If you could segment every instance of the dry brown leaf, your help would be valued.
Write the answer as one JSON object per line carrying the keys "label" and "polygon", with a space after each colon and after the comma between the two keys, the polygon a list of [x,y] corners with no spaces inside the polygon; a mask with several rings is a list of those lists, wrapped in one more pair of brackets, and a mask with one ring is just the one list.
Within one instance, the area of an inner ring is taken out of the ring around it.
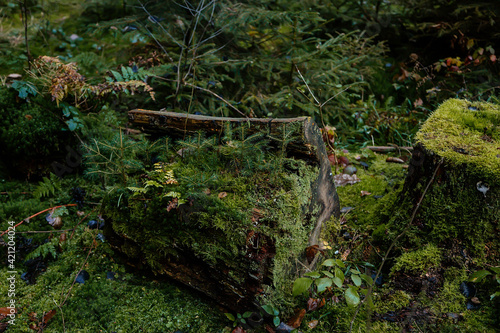
{"label": "dry brown leaf", "polygon": [[319,299],[317,299],[309,298],[307,302],[307,311],[314,311],[318,308],[319,304]]}
{"label": "dry brown leaf", "polygon": [[172,209],[176,209],[178,205],[178,198],[173,198],[168,204],[166,210],[168,211],[166,212],[170,212]]}
{"label": "dry brown leaf", "polygon": [[311,321],[307,324],[309,329],[313,329],[314,328],[318,325],[319,321],[317,320],[313,320]]}
{"label": "dry brown leaf", "polygon": [[347,249],[341,256],[342,261],[346,261],[349,254],[350,254],[351,250],[349,249]]}
{"label": "dry brown leaf", "polygon": [[227,192],[221,192],[218,194],[218,198],[221,199],[227,196]]}
{"label": "dry brown leaf", "polygon": [[42,322],[45,324],[47,324],[48,321],[53,318],[56,313],[56,311],[57,310],[53,309],[49,311],[43,316]]}
{"label": "dry brown leaf", "polygon": [[295,312],[297,313],[287,322],[287,326],[288,325],[294,328],[298,328],[300,326],[303,319],[306,313],[306,311],[305,309],[301,309]]}
{"label": "dry brown leaf", "polygon": [[351,175],[345,174],[338,174],[334,176],[334,178],[335,186],[340,187],[340,186],[344,186],[349,184],[351,185],[361,181],[357,176],[356,174]]}
{"label": "dry brown leaf", "polygon": [[361,191],[361,197],[371,195],[371,193],[366,191]]}
{"label": "dry brown leaf", "polygon": [[[11,308],[5,307],[1,308],[0,309],[0,315],[7,315],[11,314]],[[17,311],[14,307],[14,313],[18,312]]]}

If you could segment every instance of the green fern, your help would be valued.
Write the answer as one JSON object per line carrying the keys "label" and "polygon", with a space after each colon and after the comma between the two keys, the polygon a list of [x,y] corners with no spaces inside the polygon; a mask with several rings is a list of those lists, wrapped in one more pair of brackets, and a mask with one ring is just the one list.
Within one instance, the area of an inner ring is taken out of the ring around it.
{"label": "green fern", "polygon": [[39,246],[33,251],[26,256],[26,260],[32,259],[36,258],[40,256],[44,258],[44,259],[50,254],[55,259],[57,256],[57,249],[59,241],[59,237],[54,237],[48,242]]}
{"label": "green fern", "polygon": [[51,172],[50,177],[43,177],[43,180],[39,182],[38,186],[36,188],[33,192],[33,196],[36,198],[41,199],[39,198],[47,197],[51,195],[54,196],[56,192],[57,191],[61,189],[61,183],[60,179],[54,174],[52,173]]}

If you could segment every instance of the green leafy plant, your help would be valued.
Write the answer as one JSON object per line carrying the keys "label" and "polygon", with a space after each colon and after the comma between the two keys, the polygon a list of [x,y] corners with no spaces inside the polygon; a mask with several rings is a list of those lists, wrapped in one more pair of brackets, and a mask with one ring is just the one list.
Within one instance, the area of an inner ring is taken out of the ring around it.
{"label": "green leafy plant", "polygon": [[58,237],[54,237],[45,243],[40,245],[33,251],[26,256],[26,260],[32,259],[36,258],[40,256],[44,258],[47,258],[51,254],[53,259],[57,258],[57,249],[59,245],[59,239]]}
{"label": "green leafy plant", "polygon": [[277,326],[280,324],[280,320],[279,315],[280,313],[278,309],[271,305],[266,305],[268,304],[264,305],[263,304],[262,308],[268,315],[272,316],[274,325]]}
{"label": "green leafy plant", "polygon": [[246,312],[242,314],[238,313],[235,316],[230,313],[225,313],[225,315],[229,320],[233,322],[233,327],[235,327],[239,325],[247,325],[247,319],[254,313],[250,312]]}
{"label": "green leafy plant", "polygon": [[[469,277],[469,281],[472,282],[478,282],[476,283],[482,282],[485,278],[489,276],[493,279],[498,283],[500,288],[500,267],[488,267],[488,269],[476,271]],[[491,300],[496,297],[500,297],[500,290],[490,295]]]}
{"label": "green leafy plant", "polygon": [[[357,306],[360,302],[360,297],[359,292],[366,294],[367,290],[363,288],[363,284],[367,286],[373,285],[373,279],[365,273],[361,273],[356,264],[350,262],[347,266],[341,259],[326,259],[321,266],[325,269],[305,273],[304,276],[299,278],[294,281],[292,292],[293,296],[299,296],[309,292],[321,294],[330,289],[338,290],[343,293],[347,304],[353,307]],[[364,263],[365,266],[370,265],[369,263]],[[348,283],[349,279],[351,283]]]}
{"label": "green leafy plant", "polygon": [[33,192],[33,196],[36,198],[40,198],[47,197],[50,195],[55,195],[56,191],[60,190],[61,188],[61,182],[60,180],[55,174],[51,173],[49,177],[43,177],[42,181],[40,181],[38,185]]}

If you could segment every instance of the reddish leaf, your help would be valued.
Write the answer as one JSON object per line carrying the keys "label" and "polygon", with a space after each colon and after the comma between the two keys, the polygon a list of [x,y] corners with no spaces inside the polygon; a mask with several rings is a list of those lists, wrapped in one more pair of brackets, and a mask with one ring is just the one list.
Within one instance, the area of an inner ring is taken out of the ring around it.
{"label": "reddish leaf", "polygon": [[334,154],[330,154],[329,156],[328,154],[328,158],[329,160],[331,165],[333,165],[337,164],[337,161]]}
{"label": "reddish leaf", "polygon": [[301,309],[295,312],[297,313],[291,318],[290,317],[289,321],[286,323],[290,326],[294,328],[298,328],[300,326],[303,319],[306,313],[306,311],[305,309]]}
{"label": "reddish leaf", "polygon": [[4,332],[9,324],[7,323],[0,323],[0,332]]}
{"label": "reddish leaf", "polygon": [[169,212],[173,209],[176,209],[178,205],[178,198],[173,198],[168,204],[166,209],[168,213]]}
{"label": "reddish leaf", "polygon": [[339,156],[338,159],[339,164],[344,167],[350,164],[350,162],[348,158],[344,156]]}
{"label": "reddish leaf", "polygon": [[319,246],[317,245],[313,245],[306,248],[306,256],[308,263],[311,263],[314,259],[316,255],[319,251]]}
{"label": "reddish leaf", "polygon": [[29,320],[32,321],[37,321],[37,313],[32,312],[28,314]]}
{"label": "reddish leaf", "polygon": [[258,222],[264,215],[264,213],[260,210],[256,208],[255,207],[252,211],[252,222]]}
{"label": "reddish leaf", "polygon": [[309,298],[307,302],[307,311],[314,311],[318,308],[320,300],[318,299]]}
{"label": "reddish leaf", "polygon": [[44,315],[42,320],[43,324],[47,324],[48,321],[56,314],[56,310],[54,309],[49,311]]}
{"label": "reddish leaf", "polygon": [[366,191],[361,191],[361,197],[371,195],[371,193]]}
{"label": "reddish leaf", "polygon": [[[11,308],[3,307],[4,308],[0,308],[0,314],[3,315],[7,315],[11,314]],[[14,307],[14,312],[12,313],[17,313],[17,311]]]}
{"label": "reddish leaf", "polygon": [[309,328],[309,329],[313,329],[314,328],[318,325],[319,321],[317,320],[313,320],[311,321],[307,324]]}
{"label": "reddish leaf", "polygon": [[275,330],[272,328],[271,328],[267,323],[264,327],[267,332],[270,333],[275,333]]}
{"label": "reddish leaf", "polygon": [[239,326],[235,328],[232,332],[233,333],[246,333],[246,331],[242,328]]}
{"label": "reddish leaf", "polygon": [[496,55],[492,54],[491,56],[490,54],[490,59],[492,62],[496,62],[497,58]]}
{"label": "reddish leaf", "polygon": [[218,198],[221,199],[227,196],[227,192],[221,192],[218,194]]}

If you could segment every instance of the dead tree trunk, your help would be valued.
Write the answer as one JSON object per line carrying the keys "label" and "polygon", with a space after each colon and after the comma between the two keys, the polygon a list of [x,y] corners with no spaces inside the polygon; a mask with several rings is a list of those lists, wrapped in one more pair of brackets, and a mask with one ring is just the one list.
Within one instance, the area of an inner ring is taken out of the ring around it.
{"label": "dead tree trunk", "polygon": [[[279,289],[280,297],[291,290],[291,282],[306,263],[304,251],[307,246],[318,244],[322,225],[333,215],[338,217],[340,213],[338,198],[333,180],[333,176],[320,130],[311,118],[305,117],[286,119],[266,119],[213,117],[143,110],[133,110],[129,112],[129,121],[141,131],[180,138],[186,137],[201,131],[209,135],[223,136],[225,131],[244,126],[246,134],[263,133],[269,142],[270,149],[286,149],[287,156],[307,161],[304,165],[314,171],[302,190],[307,192],[301,201],[292,201],[289,206],[299,207],[301,213],[287,221],[276,222],[280,212],[255,210],[249,216],[256,227],[241,226],[239,231],[246,239],[238,251],[242,254],[231,258],[209,261],[203,259],[195,249],[196,244],[183,244],[174,240],[174,246],[152,249],[158,252],[157,265],[152,269],[156,272],[167,275],[204,293],[222,305],[239,311],[254,307],[258,302],[258,296],[273,288]],[[113,222],[113,229],[110,239],[116,248],[138,262],[147,263],[146,257],[154,254],[147,244],[140,243],[144,236],[141,230],[123,232],[124,228],[129,228],[132,223],[133,215],[123,215],[123,211],[117,211],[128,221],[126,225],[117,218]],[[178,223],[182,226],[187,225],[185,234],[202,235],[202,240],[230,248],[233,244],[225,244],[221,241],[226,236],[220,229],[204,226],[200,229],[193,217],[200,211],[207,210],[205,201],[202,205],[198,199],[189,204],[181,205],[176,213],[176,220],[167,216],[164,223]],[[298,226],[300,230],[309,230],[302,236],[298,234],[289,234],[280,223]],[[284,144],[284,136],[290,128],[294,128],[295,135],[293,140]],[[266,221],[266,227],[276,231],[269,233],[260,232],[259,221]],[[299,252],[286,247],[301,244],[302,248]],[[285,274],[287,281],[275,281],[280,274]],[[166,237],[170,240],[176,237],[177,229]],[[271,188],[276,193],[284,189]],[[285,171],[296,175],[298,171]],[[158,231],[167,226],[159,225]],[[162,211],[158,211],[159,216],[165,215]],[[121,196],[122,205],[126,198]],[[270,195],[265,193],[263,200]],[[109,209],[114,209],[114,202]]]}

